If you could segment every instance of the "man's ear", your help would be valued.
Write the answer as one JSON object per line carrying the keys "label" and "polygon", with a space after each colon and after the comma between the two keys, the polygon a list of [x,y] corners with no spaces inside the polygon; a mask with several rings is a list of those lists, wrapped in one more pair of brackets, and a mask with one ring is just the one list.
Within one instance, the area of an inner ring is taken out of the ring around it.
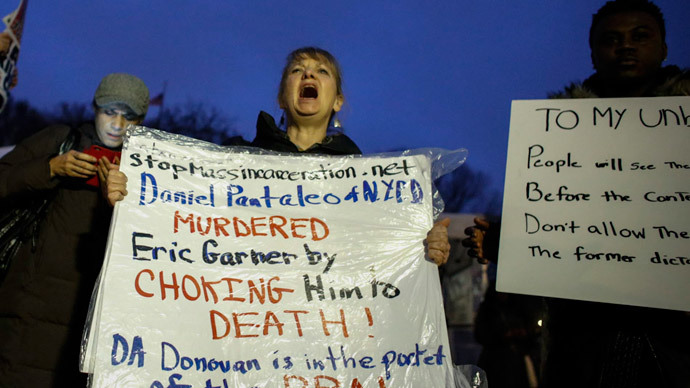
{"label": "man's ear", "polygon": [[668,55],[668,48],[666,43],[664,41],[663,46],[663,60],[665,61]]}

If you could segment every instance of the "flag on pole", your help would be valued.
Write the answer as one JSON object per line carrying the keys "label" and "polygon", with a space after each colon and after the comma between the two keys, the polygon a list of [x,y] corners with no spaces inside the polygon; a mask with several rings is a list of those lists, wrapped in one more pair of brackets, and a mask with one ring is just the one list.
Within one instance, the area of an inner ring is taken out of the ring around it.
{"label": "flag on pole", "polygon": [[167,81],[165,81],[163,85],[162,91],[157,95],[151,98],[149,102],[149,106],[159,106],[158,116],[156,120],[156,127],[160,126],[164,110],[164,99],[167,87]]}
{"label": "flag on pole", "polygon": [[26,7],[29,0],[21,0],[16,10],[2,18],[5,25],[4,31],[0,32],[0,113],[3,109],[9,96],[9,90],[15,86],[16,82],[16,67],[23,30]]}
{"label": "flag on pole", "polygon": [[23,30],[25,13],[28,0],[21,0],[21,1],[17,9],[13,12],[3,17],[3,21],[7,27],[7,29],[11,31],[17,41],[17,42],[21,41]]}
{"label": "flag on pole", "polygon": [[149,106],[161,106],[163,105],[164,97],[164,93],[162,92],[157,95],[151,98],[149,102]]}
{"label": "flag on pole", "polygon": [[157,106],[161,107],[161,111],[164,103],[164,99],[167,87],[167,81],[165,81],[161,92],[155,96],[152,97],[149,102],[149,106]]}

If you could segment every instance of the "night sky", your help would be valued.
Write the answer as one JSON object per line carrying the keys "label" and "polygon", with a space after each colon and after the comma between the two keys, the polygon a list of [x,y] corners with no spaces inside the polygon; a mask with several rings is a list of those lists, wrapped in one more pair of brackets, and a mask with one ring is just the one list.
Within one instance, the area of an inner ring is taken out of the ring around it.
{"label": "night sky", "polygon": [[[345,109],[340,116],[346,131],[366,154],[393,149],[426,147],[465,148],[469,150],[468,166],[489,173],[495,187],[502,190],[511,99],[539,99],[573,81],[584,79],[592,73],[587,39],[591,16],[604,1],[581,0],[519,1],[342,1],[338,2],[302,1],[119,0],[115,1],[29,0],[19,61],[19,84],[12,92],[14,99],[25,99],[38,108],[52,110],[61,102],[90,102],[99,80],[109,72],[129,72],[142,78],[155,96],[167,81],[166,107],[192,102],[212,105],[234,121],[240,135],[253,139],[256,116],[261,109],[279,117],[276,93],[285,56],[295,48],[314,44],[333,52],[344,70]],[[690,5],[687,0],[658,0],[667,20],[668,63],[687,67],[690,63],[687,27]],[[14,10],[20,0],[1,0],[0,17]],[[159,113],[155,106],[148,111],[151,118]]]}

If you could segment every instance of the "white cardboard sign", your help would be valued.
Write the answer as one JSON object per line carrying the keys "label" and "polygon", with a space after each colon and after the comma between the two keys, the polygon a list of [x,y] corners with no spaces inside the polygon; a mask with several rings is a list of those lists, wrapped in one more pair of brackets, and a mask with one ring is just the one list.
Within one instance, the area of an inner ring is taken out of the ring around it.
{"label": "white cardboard sign", "polygon": [[499,256],[498,287],[499,291],[690,311],[690,97],[665,97],[660,98],[586,99],[513,101],[512,107]]}

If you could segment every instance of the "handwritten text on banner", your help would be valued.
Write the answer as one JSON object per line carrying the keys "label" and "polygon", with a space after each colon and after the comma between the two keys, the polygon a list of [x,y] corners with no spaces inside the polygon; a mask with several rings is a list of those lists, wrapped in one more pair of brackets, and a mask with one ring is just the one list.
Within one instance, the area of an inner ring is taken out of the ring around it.
{"label": "handwritten text on banner", "polygon": [[649,98],[513,101],[499,258],[498,286],[501,291],[690,311],[690,156],[690,97]]}
{"label": "handwritten text on banner", "polygon": [[326,157],[261,155],[178,144],[156,131],[154,136],[131,136],[123,153],[122,170],[128,177],[128,196],[117,206],[104,275],[99,290],[98,317],[94,318],[94,386],[207,387],[352,387],[443,386],[453,379],[436,265],[425,260],[423,241],[432,224],[432,198],[429,160],[424,156],[372,157]]}

